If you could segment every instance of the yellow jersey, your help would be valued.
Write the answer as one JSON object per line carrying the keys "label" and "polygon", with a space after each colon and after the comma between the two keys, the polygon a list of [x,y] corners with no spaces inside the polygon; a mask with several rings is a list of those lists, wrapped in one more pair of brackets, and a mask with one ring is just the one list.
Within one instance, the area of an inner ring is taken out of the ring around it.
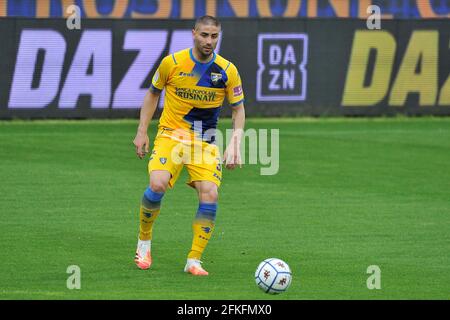
{"label": "yellow jersey", "polygon": [[208,137],[203,136],[207,130],[216,129],[220,110],[226,96],[230,106],[239,106],[244,100],[244,95],[241,80],[237,69],[234,64],[215,53],[210,61],[206,63],[202,63],[196,60],[192,52],[192,47],[166,56],[163,60],[154,75],[150,89],[153,92],[160,92],[165,88],[165,98],[163,110],[159,122],[159,128],[174,130],[183,130],[200,135],[200,127],[203,141],[212,143],[215,137],[208,132]]}

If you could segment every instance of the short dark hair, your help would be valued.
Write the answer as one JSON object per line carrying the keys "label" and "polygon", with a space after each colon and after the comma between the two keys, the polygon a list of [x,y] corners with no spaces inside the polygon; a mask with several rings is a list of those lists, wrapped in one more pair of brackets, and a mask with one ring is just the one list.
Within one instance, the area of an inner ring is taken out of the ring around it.
{"label": "short dark hair", "polygon": [[213,25],[217,27],[221,27],[221,25],[220,21],[216,18],[212,16],[208,15],[204,15],[204,16],[198,18],[195,23],[194,29],[197,29],[198,25],[202,24],[205,25]]}

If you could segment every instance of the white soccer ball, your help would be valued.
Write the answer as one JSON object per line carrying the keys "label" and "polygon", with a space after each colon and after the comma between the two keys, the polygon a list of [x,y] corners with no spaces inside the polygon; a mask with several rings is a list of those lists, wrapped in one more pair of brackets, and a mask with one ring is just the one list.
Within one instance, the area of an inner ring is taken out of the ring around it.
{"label": "white soccer ball", "polygon": [[260,289],[267,293],[274,294],[278,294],[283,292],[287,290],[291,283],[292,277],[292,273],[287,263],[277,258],[268,258],[261,262],[258,266],[255,273],[255,279],[256,283]]}

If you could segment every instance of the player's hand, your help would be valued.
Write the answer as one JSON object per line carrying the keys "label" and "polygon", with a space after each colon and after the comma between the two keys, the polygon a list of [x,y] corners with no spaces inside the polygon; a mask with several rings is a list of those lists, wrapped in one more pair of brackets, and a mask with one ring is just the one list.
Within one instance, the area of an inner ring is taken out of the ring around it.
{"label": "player's hand", "polygon": [[225,167],[230,170],[232,170],[238,166],[241,168],[242,164],[240,152],[240,147],[239,143],[233,142],[231,142],[224,152],[224,157],[223,155]]}
{"label": "player's hand", "polygon": [[149,138],[147,134],[141,133],[138,132],[133,142],[134,146],[135,144],[136,152],[137,156],[141,159],[145,157],[145,156],[149,151]]}

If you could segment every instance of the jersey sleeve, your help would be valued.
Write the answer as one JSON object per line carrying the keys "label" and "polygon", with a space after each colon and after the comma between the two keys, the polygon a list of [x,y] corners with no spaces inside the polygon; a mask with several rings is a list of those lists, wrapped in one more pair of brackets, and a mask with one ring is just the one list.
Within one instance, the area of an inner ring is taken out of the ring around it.
{"label": "jersey sleeve", "polygon": [[228,80],[226,84],[226,93],[227,99],[229,103],[232,107],[238,105],[244,101],[244,96],[241,79],[237,69],[231,62],[227,72]]}
{"label": "jersey sleeve", "polygon": [[151,92],[159,93],[163,90],[168,80],[170,72],[172,65],[170,56],[166,56],[161,62],[152,79],[152,83],[150,87]]}

